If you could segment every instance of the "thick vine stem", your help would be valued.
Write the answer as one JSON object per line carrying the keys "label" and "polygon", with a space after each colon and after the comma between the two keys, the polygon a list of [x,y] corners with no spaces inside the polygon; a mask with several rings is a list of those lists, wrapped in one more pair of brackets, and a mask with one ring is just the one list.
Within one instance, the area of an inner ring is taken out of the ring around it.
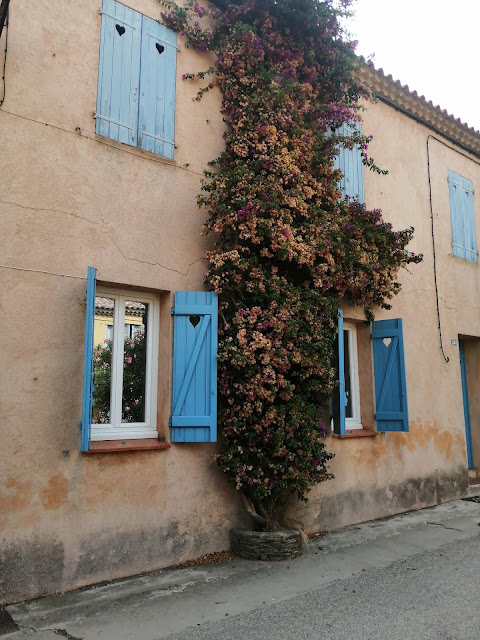
{"label": "thick vine stem", "polygon": [[263,528],[267,527],[267,520],[265,516],[259,515],[255,509],[252,501],[242,492],[240,492],[240,496],[246,510],[255,522]]}

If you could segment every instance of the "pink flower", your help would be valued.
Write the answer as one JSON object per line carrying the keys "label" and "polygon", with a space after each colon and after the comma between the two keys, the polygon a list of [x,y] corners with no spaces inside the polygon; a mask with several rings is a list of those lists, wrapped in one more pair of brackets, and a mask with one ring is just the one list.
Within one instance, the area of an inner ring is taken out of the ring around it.
{"label": "pink flower", "polygon": [[283,233],[287,239],[290,238],[290,234],[288,230],[284,229],[283,232]]}
{"label": "pink flower", "polygon": [[130,411],[130,407],[128,406],[126,406],[124,410],[127,412]]}
{"label": "pink flower", "polygon": [[132,357],[128,356],[126,360],[128,364],[131,364],[132,362]]}

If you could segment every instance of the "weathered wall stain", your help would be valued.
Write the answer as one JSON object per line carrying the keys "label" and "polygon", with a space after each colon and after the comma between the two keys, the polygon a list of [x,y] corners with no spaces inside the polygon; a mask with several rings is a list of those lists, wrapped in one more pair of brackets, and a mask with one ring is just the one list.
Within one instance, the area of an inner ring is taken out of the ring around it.
{"label": "weathered wall stain", "polygon": [[388,486],[366,487],[339,492],[332,495],[319,495],[310,501],[308,507],[302,507],[298,512],[308,531],[332,530],[353,524],[411,510],[431,506],[463,497],[468,487],[468,477],[466,468],[460,466],[455,471],[434,472],[423,477],[410,478],[402,482],[389,484]]}
{"label": "weathered wall stain", "polygon": [[7,479],[3,489],[0,494],[0,513],[11,513],[23,511],[30,503],[33,493],[32,483],[29,481],[22,481],[12,477],[7,478]]}
{"label": "weathered wall stain", "polygon": [[63,544],[53,538],[41,540],[36,536],[32,539],[28,539],[6,543],[2,541],[0,545],[0,604],[16,602],[57,592],[62,588],[65,559]]}
{"label": "weathered wall stain", "polygon": [[185,530],[180,521],[172,521],[167,525],[160,523],[156,528],[146,527],[119,531],[114,528],[106,529],[94,538],[89,538],[81,542],[78,560],[72,579],[75,585],[79,586],[100,580],[107,574],[113,578],[138,573],[138,563],[141,562],[144,571],[153,570],[172,565],[171,557],[175,557],[179,562],[196,557],[210,550],[225,549],[229,548],[228,528],[217,528],[206,547],[204,528],[193,526]]}
{"label": "weathered wall stain", "polygon": [[47,487],[40,489],[39,496],[42,501],[44,508],[48,510],[53,510],[58,508],[67,502],[68,496],[68,479],[61,475],[57,475],[49,479]]}
{"label": "weathered wall stain", "polygon": [[377,437],[375,441],[376,457],[378,464],[389,464],[388,459],[392,457],[399,458],[408,453],[418,452],[422,450],[427,451],[429,447],[433,447],[440,459],[448,462],[457,461],[464,455],[464,435],[460,432],[447,429],[436,420],[421,420],[417,419],[409,421],[409,432],[393,432],[381,437]]}

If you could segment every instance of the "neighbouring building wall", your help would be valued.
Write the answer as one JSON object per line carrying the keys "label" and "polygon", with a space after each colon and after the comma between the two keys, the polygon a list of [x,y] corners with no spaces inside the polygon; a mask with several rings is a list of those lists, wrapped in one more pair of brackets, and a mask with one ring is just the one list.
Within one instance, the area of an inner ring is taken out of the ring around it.
{"label": "neighbouring building wall", "polygon": [[[374,136],[370,149],[379,166],[389,171],[387,177],[364,171],[366,208],[381,208],[385,219],[397,229],[415,226],[415,234],[409,250],[424,254],[424,261],[400,272],[401,292],[392,301],[392,310],[378,310],[376,319],[403,318],[403,326],[409,419],[409,433],[377,433],[374,437],[330,438],[326,445],[336,454],[331,466],[336,478],[313,490],[309,502],[299,510],[303,521],[309,529],[330,529],[411,509],[423,507],[464,496],[467,486],[466,443],[458,344],[460,334],[472,337],[480,337],[479,265],[453,256],[447,171],[452,170],[472,181],[475,189],[480,183],[480,166],[477,159],[459,148],[449,149],[455,146],[423,125],[379,101],[368,108],[364,115],[363,131]],[[358,353],[362,404],[362,421],[367,429],[371,428],[373,395],[371,346],[366,348],[364,337],[359,343]],[[476,390],[479,384],[477,354],[471,350],[468,375],[471,388],[472,435],[475,443],[479,441]],[[429,135],[430,172],[436,263],[434,267],[427,155],[427,139]],[[440,349],[434,275],[436,271],[443,345],[446,361]],[[477,240],[480,237],[480,200],[474,195]],[[344,309],[344,318],[362,320],[361,309]]]}
{"label": "neighbouring building wall", "polygon": [[[181,81],[182,74],[205,68],[205,60],[178,41],[175,136],[178,144],[172,161],[94,134],[101,15],[100,0],[80,0],[74,4],[17,0],[10,9],[6,99],[0,113],[0,206],[2,283],[0,309],[3,331],[0,397],[3,439],[0,454],[0,601],[11,602],[162,567],[228,547],[228,529],[244,517],[237,497],[211,459],[218,446],[207,444],[173,444],[169,450],[82,455],[80,445],[86,272],[89,265],[96,267],[99,284],[155,292],[160,302],[158,406],[158,432],[169,440],[172,323],[170,311],[175,290],[202,290],[208,241],[200,235],[205,213],[195,207],[203,170],[221,152],[223,125],[218,92],[208,92],[200,103],[193,100],[199,85]],[[365,174],[366,206],[380,207],[396,229],[414,225],[417,230],[410,250],[424,253],[424,262],[400,273],[403,288],[390,311],[379,311],[378,318],[403,318],[410,432],[341,439],[329,435],[326,446],[337,454],[331,465],[336,478],[316,488],[300,514],[309,530],[334,528],[459,497],[465,494],[467,478],[465,440],[458,348],[450,343],[461,334],[480,337],[477,265],[452,257],[447,172],[449,168],[480,185],[479,166],[432,140],[430,154],[438,291],[446,362],[439,347],[426,150],[428,129],[379,102],[365,112],[364,132],[376,135],[371,151],[380,165],[391,171],[387,177]],[[372,361],[369,328],[363,325],[361,309],[344,309],[345,317],[358,323],[358,352],[362,419],[366,429],[375,430]],[[161,9],[156,0],[128,0],[131,8],[156,19]]]}

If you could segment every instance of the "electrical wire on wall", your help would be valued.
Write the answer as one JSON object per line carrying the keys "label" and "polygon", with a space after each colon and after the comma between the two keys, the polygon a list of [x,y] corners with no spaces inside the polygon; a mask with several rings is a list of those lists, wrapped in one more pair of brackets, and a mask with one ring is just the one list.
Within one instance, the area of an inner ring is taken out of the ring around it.
{"label": "electrical wire on wall", "polygon": [[437,279],[436,256],[435,244],[434,223],[432,199],[432,192],[430,168],[429,141],[431,137],[438,140],[429,134],[427,137],[427,165],[428,173],[429,195],[430,208],[432,241],[433,249],[433,263],[434,281],[436,300],[436,304],[440,345],[441,352],[446,363],[449,363],[449,358],[445,353],[443,345],[443,340],[441,326],[441,321],[439,303],[439,299]]}
{"label": "electrical wire on wall", "polygon": [[[0,37],[2,32],[2,28],[4,27],[5,33],[5,45],[3,61],[2,68],[1,89],[0,98],[0,107],[2,106],[5,99],[6,89],[6,63],[7,55],[8,33],[9,12],[8,11],[8,0],[6,0],[6,8],[5,17],[0,16]],[[5,21],[4,23],[1,22],[4,18]],[[1,6],[0,9],[4,9]]]}
{"label": "electrical wire on wall", "polygon": [[444,350],[441,323],[437,278],[436,255],[435,244],[434,221],[432,198],[432,191],[430,165],[430,154],[429,143],[431,138],[449,149],[459,154],[473,162],[480,165],[480,162],[476,161],[470,156],[449,145],[440,139],[430,134],[427,137],[426,147],[427,153],[427,167],[428,173],[429,195],[431,222],[432,243],[433,249],[433,262],[434,280],[438,323],[438,327],[440,342],[440,348],[444,359],[447,364],[449,361],[449,357],[447,357]]}

